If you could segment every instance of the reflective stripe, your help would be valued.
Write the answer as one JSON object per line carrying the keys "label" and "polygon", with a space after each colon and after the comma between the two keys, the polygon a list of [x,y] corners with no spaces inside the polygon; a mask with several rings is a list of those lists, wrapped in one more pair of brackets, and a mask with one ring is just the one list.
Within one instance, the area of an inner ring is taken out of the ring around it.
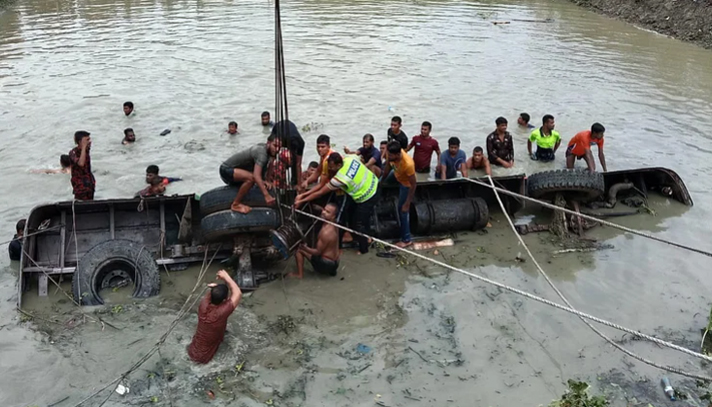
{"label": "reflective stripe", "polygon": [[342,168],[333,177],[344,185],[342,188],[347,194],[349,194],[356,203],[362,203],[374,196],[377,191],[378,184],[378,180],[374,174],[360,162],[360,158],[353,156],[346,156],[343,160],[344,162]]}

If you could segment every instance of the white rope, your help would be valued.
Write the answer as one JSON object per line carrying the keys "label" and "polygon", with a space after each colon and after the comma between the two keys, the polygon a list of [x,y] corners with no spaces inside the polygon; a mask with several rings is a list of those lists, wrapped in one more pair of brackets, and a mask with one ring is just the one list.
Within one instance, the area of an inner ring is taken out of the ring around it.
{"label": "white rope", "polygon": [[[578,317],[593,331],[607,342],[627,355],[642,362],[657,368],[685,376],[700,380],[708,381],[712,378],[682,371],[674,367],[661,365],[653,361],[649,360],[630,351],[614,341],[582,317]],[[494,193],[502,211],[506,218],[511,229],[514,233],[541,275],[542,275],[551,287],[570,309],[575,309],[552,281],[533,255],[521,236],[517,231],[515,226],[511,218],[507,213],[503,203],[496,189],[494,189]],[[488,175],[491,186],[495,187],[493,179]]]}
{"label": "white rope", "polygon": [[296,212],[311,218],[316,219],[351,233],[372,239],[374,241],[402,252],[433,263],[445,268],[465,275],[505,290],[511,292],[587,319],[610,327],[657,344],[661,346],[667,347],[700,359],[712,362],[712,357],[696,352],[623,326],[579,311],[573,308],[546,299],[482,276],[447,264],[440,261],[400,247],[372,236],[351,229],[300,210],[296,209]]}

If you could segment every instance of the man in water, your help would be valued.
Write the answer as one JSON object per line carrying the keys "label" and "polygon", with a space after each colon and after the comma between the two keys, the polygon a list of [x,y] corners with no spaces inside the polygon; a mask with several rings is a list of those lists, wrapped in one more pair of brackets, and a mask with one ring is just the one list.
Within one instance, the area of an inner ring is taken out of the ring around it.
{"label": "man in water", "polygon": [[[533,130],[527,142],[528,152],[532,160],[549,161],[553,161],[555,158],[555,153],[558,149],[561,143],[561,139],[559,133],[554,130],[555,126],[555,121],[553,116],[547,113],[542,120],[542,126],[538,129]],[[537,148],[536,153],[532,155],[532,144],[536,144]]]}
{"label": "man in water", "polygon": [[77,146],[69,152],[71,164],[71,182],[73,189],[74,199],[79,200],[93,200],[95,192],[96,181],[91,170],[91,160],[90,156],[91,140],[90,133],[85,131],[76,131],[74,137]]}
{"label": "man in water", "polygon": [[[340,190],[345,192],[352,204],[347,206],[349,213],[347,217],[351,220],[352,228],[363,234],[370,235],[370,222],[373,211],[378,198],[378,178],[362,164],[359,158],[352,156],[341,157],[339,153],[332,153],[327,160],[328,169],[331,179],[327,184],[296,196],[295,207],[299,207],[305,203],[316,199],[330,192]],[[360,255],[368,252],[369,247],[368,238],[357,234],[354,238],[358,243]]]}
{"label": "man in water", "polygon": [[[339,265],[340,250],[339,249],[339,232],[335,226],[324,222],[317,238],[316,247],[312,248],[305,244],[301,244],[295,256],[297,265],[297,273],[291,273],[287,275],[301,279],[303,276],[305,259],[309,260],[315,272],[332,276],[336,276]],[[338,206],[334,203],[329,203],[321,210],[321,218],[334,223],[338,213]]]}
{"label": "man in water", "polygon": [[472,170],[483,169],[487,175],[491,175],[491,169],[489,161],[485,158],[483,150],[481,146],[476,146],[473,150],[473,154],[471,158],[469,158],[467,162],[467,166],[468,170]]}
{"label": "man in water", "polygon": [[274,122],[272,121],[271,120],[270,112],[266,111],[263,111],[261,115],[261,123],[263,127],[268,127],[272,128],[274,126]]}
{"label": "man in water", "polygon": [[196,331],[188,348],[188,354],[191,360],[197,363],[205,364],[211,361],[224,338],[228,319],[240,302],[242,295],[240,288],[225,270],[219,270],[216,278],[222,280],[227,284],[208,284],[209,290],[201,301],[198,311],[198,323]]}
{"label": "man in water", "polygon": [[279,138],[284,137],[288,137],[290,145],[286,146],[290,151],[294,160],[291,164],[296,167],[296,172],[292,174],[294,182],[298,187],[300,178],[301,180],[302,164],[302,160],[305,147],[305,143],[296,126],[292,121],[286,121],[282,120],[274,124],[271,131],[270,137],[275,137]]}
{"label": "man in water", "polygon": [[145,180],[147,184],[151,185],[154,178],[159,178],[164,185],[175,182],[182,181],[182,178],[172,177],[164,177],[159,175],[159,167],[156,165],[149,165],[146,169],[146,173]]}
{"label": "man in water", "polygon": [[452,179],[457,178],[457,173],[459,170],[463,177],[468,177],[467,168],[467,161],[466,154],[460,148],[460,140],[456,137],[451,137],[448,141],[448,153],[443,155],[440,162],[440,167],[438,171],[440,179]]}
{"label": "man in water", "polygon": [[507,131],[508,121],[503,117],[498,117],[495,122],[497,127],[493,132],[488,135],[486,140],[488,157],[491,164],[498,165],[507,168],[511,168],[514,164],[514,155],[513,140],[511,134]]}
{"label": "man in water", "polygon": [[232,204],[231,209],[236,212],[247,214],[252,208],[242,203],[242,200],[251,188],[256,184],[264,196],[267,205],[271,205],[275,203],[275,199],[269,192],[271,185],[264,182],[265,171],[267,167],[269,160],[275,158],[281,147],[280,139],[271,135],[268,139],[267,143],[260,143],[237,153],[228,158],[220,167],[219,172],[221,179],[228,185],[235,183],[242,183]]}
{"label": "man in water", "polygon": [[302,177],[301,182],[303,183],[308,180],[311,176],[317,172],[319,167],[319,163],[315,161],[313,161],[309,163],[308,168],[306,172],[302,173]]}
{"label": "man in water", "polygon": [[233,121],[231,121],[230,123],[229,121],[227,133],[230,135],[234,135],[239,134],[237,122]]}
{"label": "man in water", "polygon": [[536,126],[530,124],[530,118],[531,120],[530,114],[522,112],[524,113],[520,113],[520,115],[517,121],[519,126],[525,129],[534,129],[535,127]]}
{"label": "man in water", "polygon": [[30,173],[39,174],[71,174],[71,160],[69,155],[64,154],[60,156],[60,163],[61,169],[42,169],[30,170]]}
{"label": "man in water", "polygon": [[26,219],[22,219],[16,223],[16,233],[13,238],[8,247],[9,254],[10,260],[19,261],[21,257],[22,251],[22,241],[26,224]]}
{"label": "man in water", "polygon": [[[316,147],[317,153],[320,158],[319,168],[308,177],[306,181],[302,182],[301,189],[304,190],[310,185],[319,182],[319,187],[326,185],[331,177],[329,174],[327,160],[330,155],[335,152],[331,149],[330,136],[323,134],[316,139]],[[314,188],[309,192],[319,189],[318,188]]]}
{"label": "man in water", "polygon": [[406,150],[408,147],[408,138],[405,132],[401,130],[402,123],[402,119],[398,116],[394,116],[391,120],[391,125],[387,133],[387,139],[389,142],[394,140],[399,142],[403,150]]}
{"label": "man in water", "polygon": [[589,130],[582,131],[576,134],[569,142],[566,153],[567,169],[573,169],[575,164],[575,160],[584,159],[590,172],[595,172],[595,161],[592,155],[591,146],[598,145],[598,157],[604,172],[607,172],[605,157],[603,150],[604,142],[604,135],[605,129],[603,125],[599,123],[594,123]]}
{"label": "man in water", "polygon": [[403,248],[412,245],[412,239],[410,229],[409,220],[410,204],[412,203],[417,185],[414,161],[401,147],[397,141],[391,141],[388,145],[388,164],[385,168],[381,180],[386,180],[392,169],[396,179],[400,184],[400,189],[398,206],[400,221],[400,227],[401,241],[395,244],[399,247]]}
{"label": "man in water", "polygon": [[128,117],[129,116],[133,113],[134,109],[134,104],[130,101],[128,101],[123,104],[123,110],[124,114]]}
{"label": "man in water", "polygon": [[166,189],[166,184],[163,183],[163,179],[160,177],[155,177],[151,179],[150,185],[145,188],[137,193],[134,197],[141,197],[160,196],[164,194]]}
{"label": "man in water", "polygon": [[134,143],[136,139],[135,136],[134,132],[132,128],[128,128],[124,130],[124,139],[122,140],[122,144],[125,145]]}
{"label": "man in water", "polygon": [[362,143],[362,147],[355,151],[353,151],[345,147],[344,150],[346,154],[354,154],[361,157],[361,162],[378,177],[380,177],[382,170],[381,151],[374,146],[375,141],[373,135],[369,133],[363,136]]}
{"label": "man in water", "polygon": [[432,157],[432,152],[436,153],[438,166],[441,161],[441,153],[438,142],[430,135],[432,127],[432,123],[426,121],[421,124],[421,131],[419,135],[413,137],[410,143],[405,151],[408,152],[413,148],[415,148],[413,157],[415,165],[416,172],[421,173],[430,173],[430,165]]}

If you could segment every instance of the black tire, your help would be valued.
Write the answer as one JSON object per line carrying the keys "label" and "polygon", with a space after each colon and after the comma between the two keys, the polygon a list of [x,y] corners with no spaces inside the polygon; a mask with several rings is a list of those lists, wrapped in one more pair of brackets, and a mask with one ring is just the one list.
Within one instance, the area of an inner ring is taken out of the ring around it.
{"label": "black tire", "polygon": [[72,282],[72,291],[75,299],[82,305],[100,305],[105,303],[99,294],[102,288],[106,288],[114,278],[129,278],[134,286],[133,298],[145,298],[159,294],[160,288],[160,275],[158,267],[150,251],[140,244],[129,240],[111,240],[97,244],[82,256],[73,275]]}
{"label": "black tire", "polygon": [[584,202],[593,200],[601,196],[605,191],[605,185],[604,178],[602,173],[577,170],[554,170],[534,174],[528,177],[528,192],[529,196],[539,199],[553,199],[557,193],[563,194],[566,198]]}
{"label": "black tire", "polygon": [[490,215],[488,206],[485,200],[479,197],[473,198],[473,204],[476,210],[476,216],[475,214],[477,220],[472,230],[479,230],[485,228],[489,222]]}
{"label": "black tire", "polygon": [[[235,198],[241,185],[235,185],[233,186],[225,186],[212,189],[200,195],[200,212],[203,217],[213,213],[230,209],[231,205]],[[244,198],[243,203],[251,207],[265,207],[266,203],[263,195],[257,186],[253,186],[248,192]],[[270,191],[271,195],[274,193]]]}
{"label": "black tire", "polygon": [[253,208],[250,213],[244,214],[228,210],[217,212],[204,217],[201,222],[201,227],[204,239],[209,242],[222,240],[223,238],[243,233],[264,232],[278,228],[280,224],[279,212],[271,208]]}

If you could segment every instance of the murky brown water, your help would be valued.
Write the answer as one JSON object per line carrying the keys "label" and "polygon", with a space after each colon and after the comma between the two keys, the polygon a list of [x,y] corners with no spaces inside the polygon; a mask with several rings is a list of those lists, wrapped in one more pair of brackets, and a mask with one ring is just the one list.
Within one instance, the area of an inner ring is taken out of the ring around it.
{"label": "murky brown water", "polygon": [[[676,170],[686,182],[697,205],[686,211],[665,201],[655,202],[663,218],[637,217],[619,221],[665,237],[707,248],[711,214],[712,129],[712,53],[593,14],[562,1],[500,2],[395,2],[285,1],[283,15],[291,119],[299,124],[318,123],[318,130],[305,133],[309,160],[317,155],[311,148],[318,133],[331,134],[336,145],[354,147],[366,131],[383,138],[392,114],[402,115],[408,136],[417,134],[421,120],[431,120],[436,139],[459,136],[468,152],[493,129],[496,116],[504,115],[513,124],[519,111],[528,111],[535,119],[551,112],[565,140],[597,120],[607,125],[607,160],[611,169],[661,165]],[[85,2],[26,0],[0,13],[0,158],[5,194],[0,196],[0,228],[9,240],[15,222],[38,203],[70,199],[72,191],[66,176],[30,175],[27,170],[57,166],[57,156],[72,148],[72,133],[80,128],[92,132],[98,198],[128,196],[143,187],[143,169],[150,164],[160,164],[163,174],[184,177],[170,192],[202,192],[220,184],[216,167],[230,153],[265,137],[257,118],[262,110],[273,110],[273,11],[270,2],[91,1]],[[259,383],[238,394],[246,406],[269,400],[277,389],[286,394],[294,375],[300,378],[305,397],[294,396],[282,405],[372,405],[376,393],[388,405],[408,405],[408,395],[441,405],[539,405],[561,393],[565,379],[576,376],[593,381],[599,372],[627,368],[619,356],[572,317],[505,295],[499,296],[461,277],[405,280],[419,270],[395,268],[395,262],[372,258],[379,269],[359,270],[359,260],[348,260],[343,280],[312,280],[271,285],[256,293],[231,326],[233,342],[212,366],[197,368],[184,361],[183,349],[194,327],[194,315],[181,325],[163,352],[181,371],[176,389],[194,388],[195,381],[230,368],[234,354],[247,355],[253,327],[284,313],[304,317],[300,338],[328,337],[329,345],[315,345],[311,361],[279,369],[279,359],[289,362],[296,340],[265,332],[274,342],[254,353],[251,371]],[[68,406],[122,371],[164,331],[174,314],[155,312],[151,305],[173,307],[181,295],[166,294],[114,317],[125,329],[120,332],[102,331],[90,324],[74,337],[47,337],[16,324],[14,276],[4,254],[0,263],[0,406],[46,405],[69,395]],[[697,340],[696,329],[705,324],[709,288],[706,259],[642,239],[600,231],[616,249],[590,255],[552,260],[549,266],[573,304],[589,312],[649,332],[679,331],[684,340]],[[446,254],[461,267],[484,266],[483,273],[554,298],[530,265],[513,263],[518,247],[505,229],[486,236],[472,236]],[[349,358],[334,359],[333,347],[352,350],[359,341],[374,346],[372,366],[340,380],[334,372],[355,367]],[[525,132],[513,126],[518,173],[547,168],[526,158]],[[633,348],[653,358],[695,369],[672,354],[638,344]],[[410,346],[437,360],[465,359],[457,369],[424,362],[406,347]],[[659,372],[635,363],[630,375],[651,377],[650,392],[658,393]],[[123,128],[134,127],[139,142],[129,147],[120,146]],[[242,135],[232,139],[221,133],[230,119],[239,122]],[[54,298],[36,299],[38,308],[67,310]],[[136,103],[137,116],[126,119],[120,109],[125,100]],[[461,254],[485,246],[490,254],[474,260]],[[184,406],[205,398],[201,393],[182,392]],[[528,237],[545,260],[547,242]],[[176,287],[193,286],[189,272],[175,280]],[[551,24],[517,22],[513,19],[555,19]],[[448,316],[457,321],[455,332],[448,332]],[[513,21],[508,25],[492,26],[491,21]],[[165,127],[173,130],[169,136],[157,136]]]}

